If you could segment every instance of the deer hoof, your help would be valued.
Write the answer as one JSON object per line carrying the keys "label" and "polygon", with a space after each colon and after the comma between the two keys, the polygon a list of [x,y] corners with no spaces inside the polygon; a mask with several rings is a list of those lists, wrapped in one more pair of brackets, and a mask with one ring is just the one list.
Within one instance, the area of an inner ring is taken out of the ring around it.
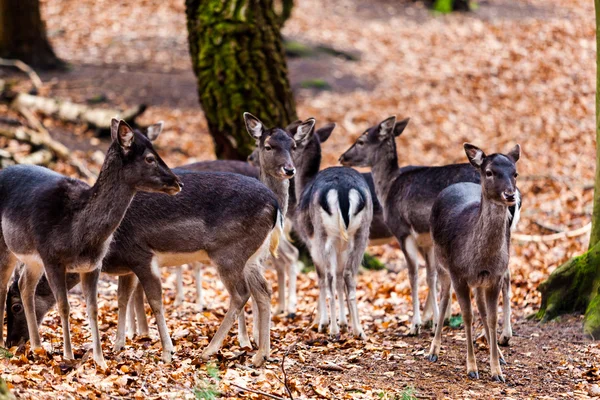
{"label": "deer hoof", "polygon": [[507,363],[505,359],[503,358],[499,358],[499,361],[500,365],[507,365]]}
{"label": "deer hoof", "polygon": [[259,353],[256,353],[252,360],[253,365],[258,368],[259,367],[260,367],[267,361],[267,357]]}
{"label": "deer hoof", "polygon": [[287,318],[290,319],[295,319],[297,315],[296,314],[295,312],[291,312],[287,314]]}
{"label": "deer hoof", "polygon": [[366,334],[362,331],[360,332],[359,332],[355,335],[356,339],[361,340],[366,340],[367,338]]}
{"label": "deer hoof", "polygon": [[420,332],[421,326],[420,324],[417,324],[412,326],[408,334],[408,336],[418,336]]}
{"label": "deer hoof", "polygon": [[500,374],[501,375],[493,375],[492,377],[492,381],[496,382],[500,382],[504,383],[506,382],[504,376]]}
{"label": "deer hoof", "polygon": [[479,375],[477,371],[470,371],[472,372],[468,372],[468,377],[472,379],[479,379]]}
{"label": "deer hoof", "polygon": [[340,324],[340,331],[343,333],[348,332],[348,325],[346,324]]}
{"label": "deer hoof", "polygon": [[164,363],[169,363],[173,360],[172,359],[174,352],[173,350],[163,350],[162,359]]}
{"label": "deer hoof", "polygon": [[113,346],[113,352],[119,352],[123,350],[125,346],[123,345],[125,344],[117,343]]}
{"label": "deer hoof", "polygon": [[509,346],[509,342],[511,338],[510,336],[501,335],[498,341],[498,343],[500,346],[507,347]]}
{"label": "deer hoof", "polygon": [[431,354],[428,356],[428,360],[431,362],[437,362],[438,358],[439,357],[435,354]]}

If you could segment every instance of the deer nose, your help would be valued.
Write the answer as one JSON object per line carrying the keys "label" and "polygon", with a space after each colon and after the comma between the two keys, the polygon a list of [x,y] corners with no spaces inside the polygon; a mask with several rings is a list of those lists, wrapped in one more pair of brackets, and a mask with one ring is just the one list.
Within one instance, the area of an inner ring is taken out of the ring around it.
{"label": "deer nose", "polygon": [[294,176],[296,169],[293,167],[289,168],[291,167],[284,166],[283,169],[284,174],[290,177]]}
{"label": "deer nose", "polygon": [[515,193],[513,192],[509,192],[505,191],[504,193],[503,191],[503,196],[506,201],[511,202],[515,202]]}

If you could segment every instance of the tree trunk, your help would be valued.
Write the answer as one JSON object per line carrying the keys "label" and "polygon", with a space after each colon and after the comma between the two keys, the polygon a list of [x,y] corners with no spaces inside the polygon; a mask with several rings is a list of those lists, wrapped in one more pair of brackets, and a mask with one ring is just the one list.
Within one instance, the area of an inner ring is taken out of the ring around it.
{"label": "tree trunk", "polygon": [[273,8],[273,0],[186,0],[189,47],[194,71],[196,75],[200,102],[205,114],[218,158],[245,160],[254,147],[254,141],[246,131],[242,115],[246,111],[253,113],[269,126],[285,126],[297,119],[293,97],[287,74],[287,68],[280,30],[281,20]]}
{"label": "tree trunk", "polygon": [[41,18],[39,0],[0,0],[0,57],[4,58],[21,60],[33,67],[48,69],[63,67],[64,63],[55,55],[46,36],[45,26]]}
{"label": "tree trunk", "polygon": [[570,260],[554,271],[548,279],[540,285],[539,289],[542,294],[542,304],[537,316],[545,321],[566,313],[585,313],[584,324],[584,332],[596,339],[600,339],[600,150],[599,146],[600,142],[600,0],[595,0],[596,20],[597,56],[596,109],[596,129],[597,147],[594,203],[591,234],[589,248],[587,252]]}

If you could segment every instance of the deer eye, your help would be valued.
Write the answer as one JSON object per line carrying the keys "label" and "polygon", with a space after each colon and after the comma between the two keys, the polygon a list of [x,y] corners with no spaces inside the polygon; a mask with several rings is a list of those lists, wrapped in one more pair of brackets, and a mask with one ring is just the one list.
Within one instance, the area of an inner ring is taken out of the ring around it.
{"label": "deer eye", "polygon": [[493,176],[493,172],[490,170],[486,170],[486,177],[491,177]]}
{"label": "deer eye", "polygon": [[265,150],[270,151],[272,150],[272,147],[268,145],[266,145],[265,148]]}
{"label": "deer eye", "polygon": [[519,175],[519,174],[515,172],[514,176],[515,180]]}
{"label": "deer eye", "polygon": [[22,304],[18,303],[16,303],[12,305],[11,309],[13,313],[18,314],[16,313],[21,313],[23,311],[23,307]]}
{"label": "deer eye", "polygon": [[156,162],[156,158],[152,155],[150,154],[145,157],[145,159],[146,163],[150,164],[154,164]]}

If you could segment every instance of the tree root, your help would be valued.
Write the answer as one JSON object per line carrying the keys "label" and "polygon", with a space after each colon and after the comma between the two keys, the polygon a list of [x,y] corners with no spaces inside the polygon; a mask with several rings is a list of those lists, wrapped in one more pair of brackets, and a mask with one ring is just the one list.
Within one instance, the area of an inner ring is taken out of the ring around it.
{"label": "tree root", "polygon": [[542,301],[540,309],[535,316],[543,322],[551,320],[561,315],[571,313],[585,313],[584,331],[596,338],[600,338],[600,296],[598,292],[600,285],[600,243],[585,253],[568,261],[553,272],[538,288],[542,295]]}

